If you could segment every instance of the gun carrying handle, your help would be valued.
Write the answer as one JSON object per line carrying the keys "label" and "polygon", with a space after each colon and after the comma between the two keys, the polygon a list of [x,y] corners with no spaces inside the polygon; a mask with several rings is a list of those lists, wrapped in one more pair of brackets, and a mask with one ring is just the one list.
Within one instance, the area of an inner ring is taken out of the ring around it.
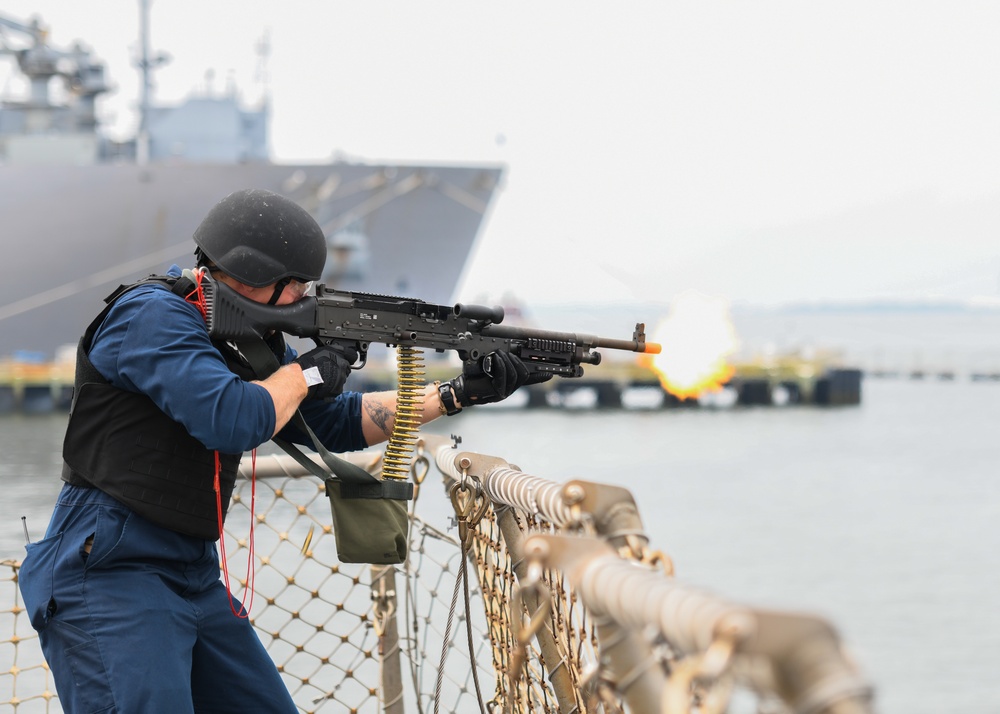
{"label": "gun carrying handle", "polygon": [[457,303],[454,307],[454,315],[464,317],[473,320],[478,320],[493,324],[498,324],[502,322],[504,318],[504,310],[502,306],[489,307],[481,305]]}

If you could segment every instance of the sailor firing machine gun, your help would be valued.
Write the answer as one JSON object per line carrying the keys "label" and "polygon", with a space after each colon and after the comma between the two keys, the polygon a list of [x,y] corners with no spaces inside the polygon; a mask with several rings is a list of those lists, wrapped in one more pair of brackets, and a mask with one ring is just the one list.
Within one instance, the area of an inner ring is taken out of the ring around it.
{"label": "sailor firing machine gun", "polygon": [[[360,357],[351,369],[360,369],[366,365],[370,344],[379,343],[398,349],[397,413],[382,462],[381,479],[329,453],[310,432],[314,444],[330,472],[326,474],[291,445],[275,438],[275,442],[325,482],[330,499],[338,550],[341,561],[386,564],[402,562],[406,558],[408,523],[404,501],[414,498],[413,484],[407,481],[423,397],[422,349],[454,350],[464,362],[463,374],[491,374],[494,353],[505,352],[518,356],[528,371],[528,383],[536,383],[557,376],[575,378],[583,376],[583,365],[599,365],[601,360],[600,348],[659,354],[661,345],[647,342],[643,324],[637,324],[631,340],[611,339],[586,335],[501,325],[504,315],[503,308],[461,304],[441,306],[414,299],[337,290],[319,284],[315,294],[288,305],[269,306],[245,298],[227,285],[204,275],[200,284],[204,293],[207,325],[211,337],[257,348],[272,331],[315,340],[317,344],[338,344],[355,349]],[[451,494],[458,513],[460,503],[475,504],[476,498],[464,498],[456,491]],[[299,416],[302,429],[310,431]]]}

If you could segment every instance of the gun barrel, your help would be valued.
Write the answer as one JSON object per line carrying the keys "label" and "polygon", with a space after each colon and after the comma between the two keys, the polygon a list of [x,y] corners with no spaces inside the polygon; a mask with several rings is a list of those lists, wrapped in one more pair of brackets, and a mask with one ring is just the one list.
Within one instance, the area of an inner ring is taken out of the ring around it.
{"label": "gun barrel", "polygon": [[636,339],[628,340],[598,337],[589,335],[501,325],[491,325],[483,329],[483,335],[504,338],[519,339],[532,338],[563,341],[570,342],[590,348],[603,348],[651,354],[658,354],[661,350],[661,344],[647,342],[643,339]]}
{"label": "gun barrel", "polygon": [[648,354],[660,354],[662,347],[660,344],[636,340],[628,340],[605,338],[595,338],[595,347],[629,351]]}

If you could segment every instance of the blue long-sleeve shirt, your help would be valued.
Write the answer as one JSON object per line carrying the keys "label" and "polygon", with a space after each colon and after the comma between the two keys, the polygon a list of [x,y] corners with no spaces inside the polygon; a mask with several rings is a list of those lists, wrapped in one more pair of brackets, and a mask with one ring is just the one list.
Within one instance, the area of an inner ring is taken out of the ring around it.
{"label": "blue long-sleeve shirt", "polygon": [[[136,288],[119,299],[95,334],[89,356],[95,368],[115,387],[148,395],[156,405],[209,449],[227,453],[240,453],[254,449],[271,438],[275,427],[275,410],[270,394],[261,386],[241,379],[230,371],[220,352],[212,345],[204,320],[199,310],[158,283]],[[361,426],[361,393],[348,392],[329,402],[304,401],[300,408],[308,424],[328,449],[341,452],[366,448]],[[297,429],[285,427],[279,436],[294,443],[312,446],[311,441]],[[290,361],[296,353],[288,347],[284,362]],[[173,265],[167,274],[180,276],[180,269]]]}

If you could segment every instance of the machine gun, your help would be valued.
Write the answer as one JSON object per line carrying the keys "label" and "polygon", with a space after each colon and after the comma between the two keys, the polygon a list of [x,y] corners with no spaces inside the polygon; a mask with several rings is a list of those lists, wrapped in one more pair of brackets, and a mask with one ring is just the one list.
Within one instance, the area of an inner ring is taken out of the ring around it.
{"label": "machine gun", "polygon": [[210,336],[215,339],[238,340],[264,336],[273,330],[304,338],[312,338],[319,344],[340,343],[353,346],[359,353],[360,363],[352,366],[356,370],[365,366],[369,347],[373,342],[389,346],[456,351],[463,361],[478,361],[494,351],[506,351],[519,357],[532,375],[548,374],[571,378],[583,376],[583,365],[600,365],[601,355],[596,349],[603,348],[658,355],[660,344],[647,342],[643,323],[637,324],[631,340],[613,339],[570,333],[501,325],[504,315],[504,308],[460,303],[453,306],[434,305],[421,300],[338,290],[319,284],[315,294],[285,306],[269,306],[246,299],[228,286],[205,276],[202,281],[206,299],[206,318]]}

